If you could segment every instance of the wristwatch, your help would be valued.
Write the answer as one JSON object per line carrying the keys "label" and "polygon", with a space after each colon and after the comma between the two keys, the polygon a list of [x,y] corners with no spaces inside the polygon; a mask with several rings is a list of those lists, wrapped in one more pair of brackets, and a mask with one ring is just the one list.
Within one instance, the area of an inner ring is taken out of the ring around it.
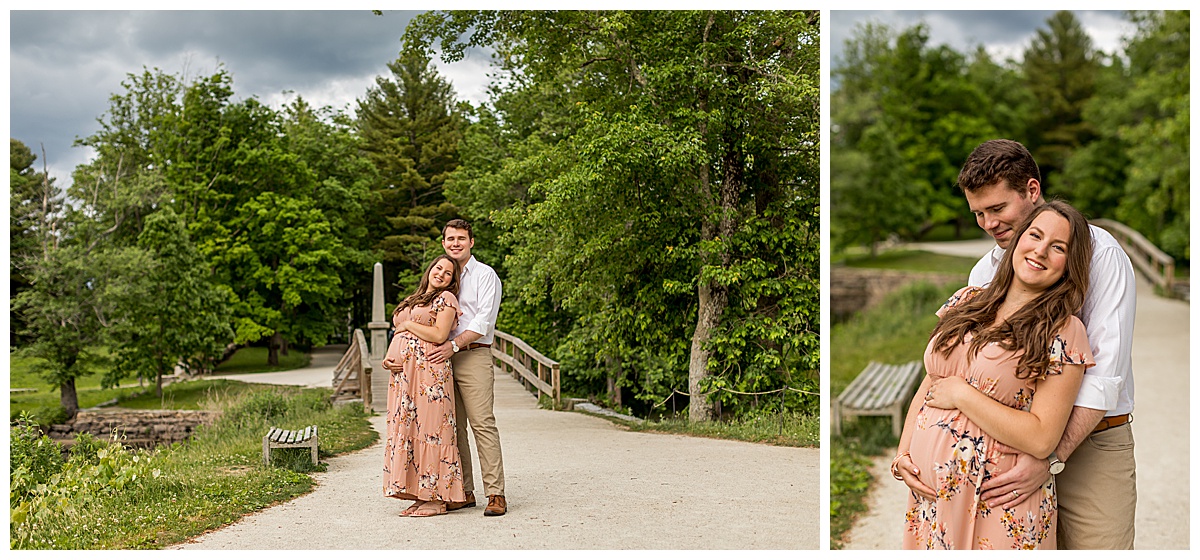
{"label": "wristwatch", "polygon": [[1055,453],[1052,452],[1049,456],[1049,470],[1050,474],[1055,475],[1060,474],[1065,468],[1065,462],[1060,460]]}
{"label": "wristwatch", "polygon": [[452,339],[451,342],[452,349],[454,353],[458,353],[460,349],[455,340]]}

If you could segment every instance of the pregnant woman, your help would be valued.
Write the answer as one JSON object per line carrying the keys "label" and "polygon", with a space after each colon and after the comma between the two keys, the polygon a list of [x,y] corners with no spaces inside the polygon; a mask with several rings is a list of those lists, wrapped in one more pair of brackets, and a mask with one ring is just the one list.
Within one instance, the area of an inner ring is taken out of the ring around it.
{"label": "pregnant woman", "polygon": [[446,340],[458,319],[459,307],[457,297],[459,272],[458,263],[442,254],[427,267],[416,292],[399,303],[393,315],[393,325],[396,331],[387,353],[388,363],[394,363],[389,381],[384,473],[384,496],[415,501],[400,516],[427,517],[446,513],[446,501],[465,502],[462,471],[457,443],[453,377],[451,361],[432,364],[425,358],[429,351]]}
{"label": "pregnant woman", "polygon": [[909,409],[892,474],[912,489],[904,522],[903,546],[907,549],[1055,549],[1057,506],[1053,476],[1043,487],[1006,508],[994,509],[980,499],[983,482],[1012,466],[1016,455],[998,450],[997,441],[1040,458],[1049,457],[1061,438],[1086,366],[1094,365],[1083,323],[1074,315],[1081,308],[1089,277],[1091,239],[1084,216],[1064,202],[1054,201],[1038,206],[1016,230],[1016,242],[1009,246],[993,283],[986,288],[961,288],[938,312],[940,319],[923,354],[927,373]]}

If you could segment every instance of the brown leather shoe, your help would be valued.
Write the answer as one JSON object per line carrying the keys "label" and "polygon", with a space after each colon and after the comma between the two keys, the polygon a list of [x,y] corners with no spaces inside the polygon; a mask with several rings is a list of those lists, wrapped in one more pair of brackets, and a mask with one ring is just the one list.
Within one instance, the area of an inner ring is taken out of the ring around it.
{"label": "brown leather shoe", "polygon": [[453,511],[468,507],[475,507],[477,504],[473,492],[465,492],[465,501],[461,502],[447,502],[446,507],[447,511]]}
{"label": "brown leather shoe", "polygon": [[504,495],[492,495],[488,497],[488,504],[484,511],[484,516],[503,516],[507,511],[507,504]]}

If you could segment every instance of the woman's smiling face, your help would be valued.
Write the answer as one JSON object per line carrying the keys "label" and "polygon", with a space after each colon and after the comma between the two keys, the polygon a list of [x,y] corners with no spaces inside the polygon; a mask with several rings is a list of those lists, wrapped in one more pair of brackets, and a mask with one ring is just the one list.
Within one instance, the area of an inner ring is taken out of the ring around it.
{"label": "woman's smiling face", "polygon": [[448,259],[442,258],[437,261],[431,268],[429,272],[428,284],[430,290],[447,288],[453,280],[454,274],[454,266]]}
{"label": "woman's smiling face", "polygon": [[1042,211],[1034,219],[1028,228],[1017,241],[1017,246],[1012,255],[1014,274],[1014,281],[1021,283],[1031,290],[1042,291],[1054,285],[1065,273],[1070,242],[1070,224],[1068,220],[1054,211]]}

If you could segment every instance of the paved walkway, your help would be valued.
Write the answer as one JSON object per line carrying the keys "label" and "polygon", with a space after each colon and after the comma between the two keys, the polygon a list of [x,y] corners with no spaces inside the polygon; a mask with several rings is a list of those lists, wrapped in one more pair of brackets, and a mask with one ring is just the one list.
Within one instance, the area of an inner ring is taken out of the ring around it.
{"label": "paved walkway", "polygon": [[[409,502],[382,497],[382,444],[328,459],[328,472],[312,474],[318,485],[312,493],[247,516],[236,523],[174,548],[187,549],[815,549],[826,539],[820,532],[820,449],[778,447],[723,440],[630,432],[603,419],[577,413],[539,410],[535,398],[509,377],[496,378],[496,416],[503,444],[509,514],[499,517],[483,518],[481,506],[427,519],[402,518],[397,515]],[[320,383],[318,372],[230,376],[249,381],[295,384]],[[323,382],[329,386],[337,356],[330,363],[317,352],[309,371],[328,364]],[[371,418],[376,431],[384,430],[382,415]],[[483,488],[477,468],[475,488]]]}
{"label": "paved walkway", "polygon": [[[1136,407],[1132,427],[1134,432],[1138,490],[1135,549],[1185,549],[1189,547],[1190,488],[1189,467],[1190,447],[1189,382],[1190,306],[1187,302],[1155,296],[1151,284],[1139,277],[1133,356],[1136,385]],[[901,538],[901,522],[907,499],[907,486],[892,479],[888,471],[892,456],[876,458],[872,472],[876,482],[869,495],[869,511],[858,520],[849,534],[845,549],[898,549]],[[974,253],[981,256],[990,245]],[[965,246],[971,242],[957,242]]]}

